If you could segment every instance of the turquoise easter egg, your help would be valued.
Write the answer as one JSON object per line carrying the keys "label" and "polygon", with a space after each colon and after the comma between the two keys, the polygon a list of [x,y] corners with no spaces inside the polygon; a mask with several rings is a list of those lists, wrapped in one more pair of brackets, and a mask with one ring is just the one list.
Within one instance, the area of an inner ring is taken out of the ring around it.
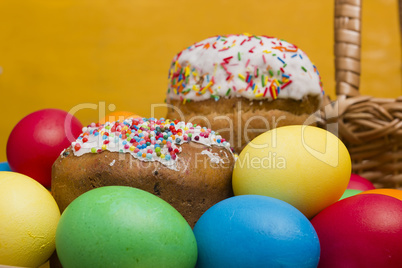
{"label": "turquoise easter egg", "polygon": [[9,162],[1,162],[0,165],[0,171],[12,171],[8,163]]}

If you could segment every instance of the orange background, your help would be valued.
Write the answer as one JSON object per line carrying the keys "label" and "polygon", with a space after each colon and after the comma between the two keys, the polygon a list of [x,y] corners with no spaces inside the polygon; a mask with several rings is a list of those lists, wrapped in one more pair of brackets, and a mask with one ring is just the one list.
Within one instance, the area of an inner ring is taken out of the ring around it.
{"label": "orange background", "polygon": [[[98,120],[102,114],[112,111],[130,111],[146,117],[152,116],[163,117],[166,109],[158,107],[152,115],[151,104],[160,104],[164,102],[167,85],[167,75],[171,60],[176,53],[195,42],[214,35],[244,33],[275,36],[295,44],[307,53],[320,71],[326,92],[334,99],[333,16],[333,1],[312,0],[308,1],[286,0],[274,1],[207,0],[196,2],[177,0],[57,0],[28,0],[24,1],[2,0],[0,4],[0,98],[1,102],[0,131],[0,161],[6,161],[5,150],[8,136],[16,123],[26,115],[39,109],[56,108],[74,112],[76,117],[85,125]],[[401,84],[401,49],[396,0],[365,0],[363,4],[362,73],[361,92],[365,95],[393,98],[402,95]]]}

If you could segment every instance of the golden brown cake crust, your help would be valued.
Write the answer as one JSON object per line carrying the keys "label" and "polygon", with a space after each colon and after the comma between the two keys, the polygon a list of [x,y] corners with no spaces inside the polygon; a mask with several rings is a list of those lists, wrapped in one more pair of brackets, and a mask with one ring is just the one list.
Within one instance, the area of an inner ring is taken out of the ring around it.
{"label": "golden brown cake crust", "polygon": [[[221,114],[227,113],[240,107],[243,112],[249,112],[247,111],[257,112],[261,110],[267,111],[272,110],[280,110],[289,112],[297,115],[313,113],[319,109],[321,101],[321,96],[315,96],[309,95],[300,100],[290,99],[280,99],[280,98],[273,100],[264,99],[258,100],[250,100],[242,97],[226,98],[221,98],[217,101],[210,99],[203,101],[197,101],[185,102],[183,105],[183,101],[171,99],[167,99],[167,103],[179,108],[182,113],[187,114],[192,113],[202,115],[214,112]],[[174,112],[176,109],[170,108],[167,113]]]}
{"label": "golden brown cake crust", "polygon": [[243,97],[227,98],[221,98],[217,101],[211,99],[203,101],[182,103],[182,101],[170,99],[167,100],[168,106],[167,118],[172,119],[176,119],[201,125],[215,130],[233,146],[235,152],[239,153],[249,141],[266,131],[277,127],[289,125],[304,124],[311,114],[318,110],[321,102],[321,96],[313,96],[309,95],[301,100],[287,99],[265,100],[249,100]]}
{"label": "golden brown cake crust", "polygon": [[[62,212],[78,196],[94,188],[113,185],[129,186],[141,189],[154,194],[168,202],[181,213],[192,227],[203,213],[214,204],[233,195],[231,179],[235,159],[226,148],[215,146],[208,147],[204,145],[195,143],[186,143],[181,146],[183,150],[178,155],[178,171],[173,170],[156,161],[145,162],[137,159],[128,154],[105,151],[95,154],[88,153],[78,157],[74,155],[71,148],[65,151],[56,161],[53,166],[51,191]],[[211,154],[217,155],[220,162],[211,161]]]}

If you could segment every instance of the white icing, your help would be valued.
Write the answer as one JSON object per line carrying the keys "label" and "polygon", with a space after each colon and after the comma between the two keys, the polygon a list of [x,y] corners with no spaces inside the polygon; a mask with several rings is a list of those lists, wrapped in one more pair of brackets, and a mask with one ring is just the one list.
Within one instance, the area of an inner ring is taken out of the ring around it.
{"label": "white icing", "polygon": [[[80,135],[76,141],[72,142],[73,151],[75,156],[81,156],[88,153],[99,153],[106,150],[112,152],[129,153],[135,158],[142,161],[158,161],[165,165],[170,169],[177,170],[177,164],[178,156],[183,149],[178,145],[188,142],[193,142],[202,144],[208,146],[218,146],[223,147],[231,152],[229,143],[213,131],[204,127],[194,126],[190,123],[180,122],[175,123],[169,120],[144,119],[137,118],[133,119],[127,119],[122,122],[107,122],[103,125],[97,126],[93,124],[84,128],[85,132]],[[173,134],[170,128],[171,126],[177,133]],[[162,126],[165,131],[160,131]],[[114,165],[114,160],[110,165]],[[149,144],[145,141],[148,140]]]}
{"label": "white icing", "polygon": [[223,161],[219,156],[217,153],[213,153],[208,150],[203,150],[201,153],[201,154],[206,155],[210,158],[211,162],[214,163],[218,164],[220,162],[224,163],[223,162]]}
{"label": "white icing", "polygon": [[213,98],[217,100],[221,97],[244,97],[250,99],[263,99],[290,98],[299,100],[308,95],[322,95],[322,86],[318,72],[305,53],[294,45],[272,37],[240,35],[228,35],[208,38],[189,47],[174,57],[169,73],[168,99],[201,101]]}

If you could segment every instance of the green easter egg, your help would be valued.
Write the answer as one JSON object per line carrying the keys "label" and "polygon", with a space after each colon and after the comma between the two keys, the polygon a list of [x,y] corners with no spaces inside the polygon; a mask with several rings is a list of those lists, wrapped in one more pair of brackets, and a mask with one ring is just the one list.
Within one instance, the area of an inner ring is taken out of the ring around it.
{"label": "green easter egg", "polygon": [[359,193],[363,192],[362,190],[350,189],[346,189],[345,191],[339,200],[345,199],[345,198],[353,196],[358,194]]}
{"label": "green easter egg", "polygon": [[182,215],[169,204],[160,198],[142,190],[124,186],[108,186],[94,189],[81,195],[70,204],[61,216],[56,233],[56,248],[58,256],[64,268],[95,267],[117,267],[121,268],[128,267],[194,267],[197,260],[197,247],[193,231]]}

